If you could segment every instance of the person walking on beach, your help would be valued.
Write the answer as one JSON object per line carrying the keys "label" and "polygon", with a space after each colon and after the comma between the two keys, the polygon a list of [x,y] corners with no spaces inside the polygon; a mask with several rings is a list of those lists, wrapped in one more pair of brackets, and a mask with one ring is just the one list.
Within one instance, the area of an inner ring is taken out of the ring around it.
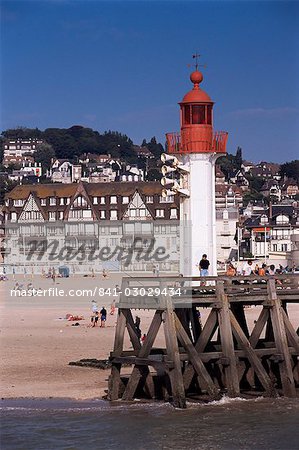
{"label": "person walking on beach", "polygon": [[91,326],[93,327],[97,326],[98,321],[99,317],[98,308],[97,302],[94,300],[92,300],[92,305],[91,310],[92,308],[91,321]]}
{"label": "person walking on beach", "polygon": [[98,306],[96,300],[92,300],[92,305],[91,310],[92,308],[92,313],[94,313],[98,311]]}
{"label": "person walking on beach", "polygon": [[55,284],[56,276],[56,272],[54,266],[52,269],[52,279],[54,284]]}
{"label": "person walking on beach", "polygon": [[106,269],[103,269],[102,274],[102,275],[105,280],[108,276],[108,273]]}
{"label": "person walking on beach", "polygon": [[92,314],[91,318],[91,322],[92,326],[93,327],[97,326],[99,317],[99,314],[97,310],[96,312]]}
{"label": "person walking on beach", "polygon": [[114,315],[115,313],[116,307],[116,303],[115,299],[114,299],[111,304],[110,309],[110,315]]}
{"label": "person walking on beach", "polygon": [[105,327],[105,323],[107,318],[107,312],[104,306],[103,306],[100,312],[101,318],[101,323],[100,327]]}

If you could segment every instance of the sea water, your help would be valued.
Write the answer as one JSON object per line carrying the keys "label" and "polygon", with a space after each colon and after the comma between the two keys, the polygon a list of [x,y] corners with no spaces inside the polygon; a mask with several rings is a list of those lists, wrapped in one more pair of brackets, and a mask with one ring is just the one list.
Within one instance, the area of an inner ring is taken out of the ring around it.
{"label": "sea water", "polygon": [[259,398],[252,400],[224,398],[222,400],[205,404],[189,403],[187,410],[178,410],[166,403],[154,403],[146,404],[140,403],[126,404],[119,402],[113,404],[100,400],[78,402],[63,400],[1,400],[1,450],[50,450],[63,449],[68,450],[119,449],[212,449],[237,449],[294,450],[299,448],[299,399],[267,399]]}

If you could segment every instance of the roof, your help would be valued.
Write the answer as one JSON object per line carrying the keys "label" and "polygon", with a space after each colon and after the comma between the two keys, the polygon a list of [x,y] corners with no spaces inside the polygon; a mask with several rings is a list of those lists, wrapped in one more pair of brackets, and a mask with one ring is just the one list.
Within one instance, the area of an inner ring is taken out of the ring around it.
{"label": "roof", "polygon": [[[123,195],[128,195],[132,194],[137,190],[138,190],[145,195],[149,195],[160,194],[163,188],[159,182],[113,182],[109,183],[81,183],[89,196],[119,195],[120,193]],[[55,197],[72,197],[76,192],[80,183],[72,183],[68,184],[46,184],[24,185],[18,185],[13,190],[6,194],[5,198],[10,199],[26,199],[31,192],[36,194],[38,198]]]}
{"label": "roof", "polygon": [[186,94],[183,99],[181,103],[213,103],[211,99],[207,93],[202,90],[199,86],[203,79],[203,77],[202,73],[197,70],[190,75],[190,79],[191,81],[194,85],[193,89]]}

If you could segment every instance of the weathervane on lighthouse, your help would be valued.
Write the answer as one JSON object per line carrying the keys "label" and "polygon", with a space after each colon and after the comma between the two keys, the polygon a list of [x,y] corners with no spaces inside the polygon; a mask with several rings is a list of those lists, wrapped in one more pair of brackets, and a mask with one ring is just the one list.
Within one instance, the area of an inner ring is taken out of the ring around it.
{"label": "weathervane on lighthouse", "polygon": [[201,89],[200,85],[203,80],[203,74],[198,70],[200,54],[196,53],[192,56],[195,61],[195,70],[190,74],[190,79],[193,84],[193,89],[186,94],[180,103],[180,133],[167,133],[167,154],[163,154],[161,158],[165,164],[163,175],[167,175],[167,166],[170,172],[177,170],[179,174],[179,180],[164,177],[161,182],[167,188],[181,195],[180,210],[180,216],[184,226],[190,230],[190,246],[182,245],[181,272],[186,275],[194,276],[199,275],[198,264],[203,254],[207,254],[211,263],[210,275],[217,275],[216,244],[215,180],[215,163],[217,158],[226,154],[227,131],[213,131],[213,107],[214,103],[206,92]]}

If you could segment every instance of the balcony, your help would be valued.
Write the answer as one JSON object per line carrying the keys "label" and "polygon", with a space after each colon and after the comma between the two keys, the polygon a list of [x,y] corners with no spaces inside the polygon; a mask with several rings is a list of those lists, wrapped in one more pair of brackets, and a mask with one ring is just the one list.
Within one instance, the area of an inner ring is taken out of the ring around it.
{"label": "balcony", "polygon": [[181,134],[177,132],[166,134],[168,153],[175,153],[179,154],[192,153],[226,153],[226,146],[228,135],[228,133],[223,131],[217,131],[212,134],[210,139],[209,133],[205,126],[200,128],[185,129],[184,132],[183,139],[181,138]]}

